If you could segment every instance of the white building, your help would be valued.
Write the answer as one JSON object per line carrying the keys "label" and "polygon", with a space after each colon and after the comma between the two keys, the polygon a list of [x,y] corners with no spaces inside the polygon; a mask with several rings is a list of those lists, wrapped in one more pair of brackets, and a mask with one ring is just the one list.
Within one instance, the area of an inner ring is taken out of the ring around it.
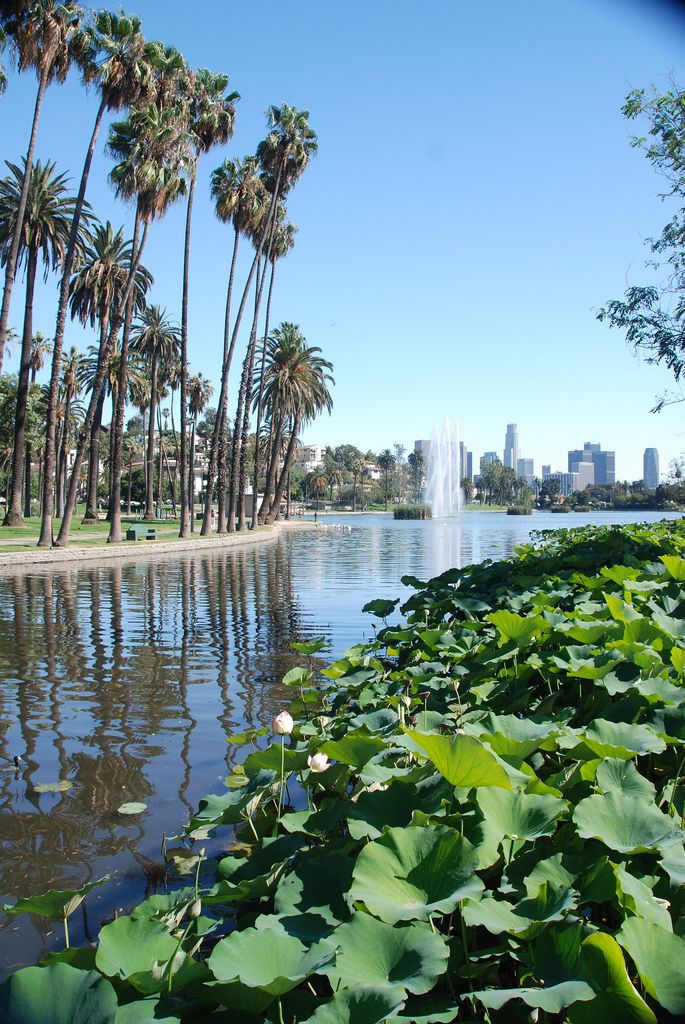
{"label": "white building", "polygon": [[519,437],[516,423],[511,423],[507,425],[505,440],[504,454],[503,465],[516,470],[517,464],[520,457],[519,442]]}
{"label": "white building", "polygon": [[305,445],[297,449],[295,459],[295,465],[307,472],[311,472],[323,467],[327,451],[326,447],[318,445]]}
{"label": "white building", "polygon": [[655,489],[659,484],[659,454],[657,448],[646,448],[643,457],[643,477],[646,488]]}

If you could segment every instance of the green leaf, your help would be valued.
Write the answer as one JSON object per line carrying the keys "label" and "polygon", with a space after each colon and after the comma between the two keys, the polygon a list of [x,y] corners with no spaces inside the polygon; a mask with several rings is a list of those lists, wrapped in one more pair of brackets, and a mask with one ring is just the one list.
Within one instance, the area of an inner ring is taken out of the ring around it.
{"label": "green leaf", "polygon": [[581,945],[578,966],[579,976],[588,982],[595,991],[595,999],[588,1003],[575,1004],[569,1011],[568,1016],[572,1024],[598,1024],[605,1021],[615,1024],[657,1024],[657,1019],[652,1011],[642,999],[629,979],[621,950],[614,938],[606,933],[596,933],[585,939]]}
{"label": "green leaf", "polygon": [[208,965],[215,978],[221,982],[239,981],[250,988],[257,988],[275,997],[287,993],[334,956],[335,947],[324,942],[309,948],[293,936],[278,928],[260,930],[248,928],[242,931],[235,931],[216,945],[209,959]]}
{"label": "green leaf", "polygon": [[668,555],[659,556],[671,578],[680,582],[685,581],[685,559],[679,556]]}
{"label": "green leaf", "polygon": [[125,815],[136,815],[144,812],[147,808],[147,804],[140,802],[128,802],[121,805],[117,808],[118,813]]}
{"label": "green leaf", "polygon": [[423,749],[436,768],[452,785],[465,788],[486,787],[499,787],[510,790],[512,788],[508,775],[490,751],[475,737],[465,735],[441,736],[434,734],[425,734],[415,731],[405,730],[408,736]]}
{"label": "green leaf", "polygon": [[605,793],[613,792],[645,800],[650,803],[654,802],[656,795],[656,790],[653,784],[639,773],[632,761],[612,758],[607,758],[598,765],[596,775],[596,783]]}
{"label": "green leaf", "polygon": [[86,895],[90,890],[103,884],[111,877],[106,875],[96,881],[86,884],[78,890],[50,890],[43,894],[30,897],[20,898],[14,906],[5,904],[3,908],[6,914],[11,915],[23,913],[32,913],[45,918],[56,920],[67,918],[81,903]]}
{"label": "green leaf", "polygon": [[353,859],[340,855],[330,854],[326,856],[310,856],[299,862],[291,872],[282,879],[275,894],[274,905],[276,913],[281,915],[314,914],[333,926],[348,919],[350,913],[346,899],[352,880]]}
{"label": "green leaf", "polygon": [[670,1013],[677,1016],[685,1015],[685,942],[679,935],[673,934],[656,924],[637,917],[625,919],[617,938],[634,962],[647,992]]}
{"label": "green leaf", "polygon": [[304,1024],[379,1024],[383,1021],[394,1019],[397,1012],[404,1005],[404,988],[385,984],[366,988],[344,989],[335,994],[331,1000],[319,1007],[315,1012]]}
{"label": "green leaf", "polygon": [[473,992],[473,996],[488,1008],[499,1009],[513,999],[520,999],[528,1006],[541,1009],[547,1013],[559,1013],[564,1009],[579,1001],[588,1001],[594,999],[595,994],[590,985],[583,981],[575,980],[563,982],[543,988],[524,987],[511,989],[494,989]]}
{"label": "green leaf", "polygon": [[164,969],[171,958],[176,957],[169,969],[174,979],[174,988],[181,988],[186,981],[193,980],[197,969],[204,974],[204,969],[181,951],[176,958],[178,942],[161,923],[144,918],[122,917],[101,929],[96,957],[97,968],[108,977],[128,979],[133,986],[146,995],[168,989],[168,973],[163,976]]}
{"label": "green leaf", "polygon": [[366,845],[357,858],[350,895],[354,901],[363,901],[370,912],[390,924],[408,920],[426,920],[435,912],[450,913],[459,901],[482,891],[482,882],[474,875],[478,864],[478,856],[473,846],[453,829],[441,826],[430,828],[410,826],[389,830],[378,839]]}
{"label": "green leaf", "polygon": [[525,718],[521,719],[514,715],[497,715],[490,712],[477,725],[484,730],[479,737],[486,740],[492,749],[501,756],[515,756],[526,758],[554,733],[555,729],[554,723],[537,723]]}
{"label": "green leaf", "polygon": [[449,954],[448,948],[442,936],[435,934],[425,925],[395,926],[379,921],[365,913],[358,912],[353,915],[349,923],[341,925],[330,938],[338,947],[335,962],[322,970],[328,977],[335,992],[339,987],[352,988],[366,985],[399,984],[408,991],[419,994],[430,990],[439,976],[446,970]]}
{"label": "green leaf", "polygon": [[508,932],[516,934],[527,932],[535,925],[563,919],[568,911],[577,907],[578,895],[574,890],[544,882],[539,888],[534,897],[525,899],[514,905],[504,900],[498,900],[488,897],[478,900],[467,900],[464,904],[464,919],[470,927],[483,927],[493,934]]}
{"label": "green leaf", "polygon": [[320,750],[332,758],[343,763],[356,767],[360,767],[377,754],[386,748],[386,742],[363,726],[362,728],[351,730],[341,740],[329,740],[321,745]]}
{"label": "green leaf", "polygon": [[307,656],[311,656],[319,652],[327,646],[327,641],[326,637],[322,635],[311,640],[302,642],[291,642],[291,648]]}
{"label": "green leaf", "polygon": [[376,599],[365,604],[362,608],[362,612],[372,614],[384,619],[393,612],[395,608],[399,603],[399,599],[393,600]]}
{"label": "green leaf", "polygon": [[169,1009],[163,1009],[159,997],[137,999],[118,1008],[114,1024],[178,1024],[182,1019],[180,1015],[182,1011],[179,1009],[178,1014]]}
{"label": "green leaf", "polygon": [[479,807],[490,825],[498,831],[500,836],[531,841],[545,835],[550,835],[555,831],[558,819],[567,809],[565,801],[549,795],[539,795],[490,789],[480,792],[476,797]]}
{"label": "green leaf", "polygon": [[515,643],[518,648],[527,645],[536,637],[549,630],[544,618],[536,615],[524,617],[503,609],[486,616],[488,620],[494,623],[497,628],[503,642],[511,641]]}
{"label": "green leaf", "polygon": [[117,1007],[117,998],[112,984],[95,971],[82,971],[65,964],[58,963],[43,967],[29,967],[18,971],[0,985],[0,1018],[4,1024],[90,1024],[114,1024]]}
{"label": "green leaf", "polygon": [[616,722],[597,718],[587,727],[582,735],[585,743],[597,756],[603,758],[610,757],[628,759],[638,755],[663,752],[666,748],[665,742],[651,726],[625,722]]}
{"label": "green leaf", "polygon": [[673,843],[682,838],[682,833],[671,818],[664,814],[654,805],[630,796],[610,791],[604,795],[596,794],[579,801],[572,815],[581,839],[597,838],[612,849],[625,853],[635,853],[653,849],[661,845]]}

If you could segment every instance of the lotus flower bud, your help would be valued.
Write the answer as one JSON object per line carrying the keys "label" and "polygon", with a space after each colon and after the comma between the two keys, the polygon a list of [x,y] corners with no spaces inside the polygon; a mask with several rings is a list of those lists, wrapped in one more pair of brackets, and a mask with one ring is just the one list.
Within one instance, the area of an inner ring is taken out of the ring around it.
{"label": "lotus flower bud", "polygon": [[198,918],[201,913],[201,900],[196,898],[191,905],[189,911],[190,917],[194,918]]}
{"label": "lotus flower bud", "polygon": [[290,735],[293,729],[294,723],[292,716],[286,711],[282,711],[272,720],[272,728],[274,735]]}
{"label": "lotus flower bud", "polygon": [[421,691],[418,696],[421,700],[426,701],[429,699],[430,695],[430,691]]}
{"label": "lotus flower bud", "polygon": [[408,708],[411,706],[411,699],[409,695],[405,694],[401,698],[404,705]]}
{"label": "lotus flower bud", "polygon": [[308,756],[307,762],[311,772],[316,773],[324,772],[329,766],[330,762],[328,756],[324,753],[319,753]]}

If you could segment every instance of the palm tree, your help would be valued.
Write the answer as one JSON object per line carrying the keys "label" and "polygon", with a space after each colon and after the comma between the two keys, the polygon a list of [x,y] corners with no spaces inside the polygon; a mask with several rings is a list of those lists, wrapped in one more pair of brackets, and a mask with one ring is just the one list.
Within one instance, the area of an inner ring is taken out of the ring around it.
{"label": "palm tree", "polygon": [[241,160],[227,160],[212,173],[211,191],[216,213],[220,220],[233,223],[234,237],[227,291],[225,314],[221,381],[216,420],[211,438],[207,470],[208,482],[205,500],[203,532],[207,530],[206,523],[211,505],[215,474],[218,466],[219,532],[225,532],[224,498],[226,462],[218,459],[222,438],[225,445],[227,425],[228,380],[238,332],[252,279],[255,261],[248,277],[232,334],[230,328],[232,296],[240,235],[254,235],[264,217],[268,204],[268,192],[258,173],[259,165],[256,157],[248,157]]}
{"label": "palm tree", "polygon": [[[318,347],[310,346],[297,325],[284,322],[269,338],[265,371],[264,400],[272,422],[272,443],[268,463],[264,497],[259,512],[258,522],[273,522],[277,515],[295,454],[299,430],[305,422],[312,419],[322,410],[333,408],[328,384],[333,382],[328,371],[332,369],[331,364],[322,358]],[[282,436],[289,423],[291,436],[280,473],[278,473]]]}
{"label": "palm tree", "polygon": [[[263,170],[265,182],[271,194],[270,206],[256,244],[256,261],[264,255],[269,256],[277,223],[281,199],[301,177],[310,159],[317,151],[316,133],[308,125],[309,112],[285,104],[280,107],[271,106],[267,112],[269,131],[266,138],[258,146],[257,155]],[[252,383],[259,311],[266,274],[266,266],[258,282],[252,329],[241,376],[231,457],[229,518],[228,531],[235,529],[235,512],[237,500],[242,510],[242,490],[239,495],[239,461],[244,458],[249,430],[249,400]]]}
{"label": "palm tree", "polygon": [[325,493],[327,486],[327,481],[325,476],[320,473],[314,473],[310,480],[310,486],[312,491],[316,497],[316,509],[318,512],[320,505],[320,496]]}
{"label": "palm tree", "polygon": [[227,75],[213,73],[205,69],[200,69],[189,78],[188,99],[188,128],[194,152],[191,168],[185,228],[182,301],[181,335],[181,510],[179,535],[184,538],[189,532],[189,499],[186,500],[185,482],[188,460],[186,448],[187,428],[186,419],[186,393],[188,365],[188,297],[191,223],[198,165],[201,154],[209,152],[214,146],[226,144],[232,138],[235,115],[235,101],[239,98],[237,93],[225,94],[229,80]]}
{"label": "palm tree", "polygon": [[[256,407],[256,419],[255,436],[260,437],[263,400],[264,371],[266,356],[266,340],[268,335],[276,262],[286,256],[294,247],[297,230],[294,224],[287,222],[278,225],[274,234],[269,255],[269,261],[271,265],[271,273],[267,301],[264,336],[262,342],[262,348],[259,373],[259,386],[257,390]],[[252,527],[256,526],[256,506],[260,468],[260,447],[256,444],[255,451],[253,478],[253,506]]]}
{"label": "palm tree", "polygon": [[[353,475],[353,500],[352,511],[356,513],[356,503],[357,481],[359,479],[363,479],[363,475],[365,471],[365,462],[364,458],[360,456],[354,460],[351,467],[351,471]],[[362,507],[363,505],[363,482],[362,484]]]}
{"label": "palm tree", "polygon": [[420,450],[415,450],[409,453],[407,461],[412,470],[412,478],[414,493],[414,500],[418,501],[420,496],[421,486],[425,463],[425,458],[423,454]]}
{"label": "palm tree", "polygon": [[131,349],[149,362],[150,394],[146,464],[146,502],[144,519],[151,520],[155,518],[154,497],[154,450],[155,424],[159,387],[160,367],[168,364],[178,357],[181,340],[179,327],[170,321],[164,309],[155,304],[147,307],[139,317],[131,336]]}
{"label": "palm tree", "polygon": [[380,455],[378,458],[378,465],[384,472],[384,491],[385,509],[387,512],[388,506],[388,476],[390,469],[395,465],[395,456],[387,447]]}
{"label": "palm tree", "polygon": [[325,474],[329,490],[329,501],[333,502],[333,491],[335,486],[340,487],[342,485],[344,478],[343,467],[334,462],[333,464],[326,469]]}
{"label": "palm tree", "polygon": [[200,373],[188,379],[188,393],[189,411],[191,418],[191,428],[189,474],[187,486],[190,502],[190,526],[192,532],[194,516],[195,470],[195,443],[198,419],[200,414],[206,407],[213,393],[213,388],[210,381]]}
{"label": "palm tree", "polygon": [[[183,173],[187,164],[187,135],[180,124],[180,112],[175,105],[160,111],[153,103],[131,112],[127,121],[113,125],[110,134],[110,150],[120,156],[120,163],[114,168],[111,177],[122,194],[137,198],[134,229],[133,257],[126,286],[111,317],[108,337],[86,416],[84,431],[77,446],[65,513],[56,544],[66,547],[78,489],[78,474],[86,445],[86,435],[90,429],[116,337],[126,318],[138,268],[144,249],[150,223],[154,218],[163,216],[171,203],[186,191]],[[109,541],[121,540],[120,499],[121,464],[121,446],[119,438],[123,437],[125,377],[120,382],[114,430],[114,451],[112,513]],[[44,506],[40,544],[50,544],[50,523]],[[127,357],[127,337],[125,329],[122,341],[121,373],[125,375]],[[141,228],[140,241],[136,235]]]}
{"label": "palm tree", "polygon": [[[22,484],[25,462],[25,430],[33,335],[33,301],[38,263],[41,257],[45,274],[60,267],[64,258],[75,200],[67,192],[65,174],[55,174],[55,164],[37,162],[29,174],[29,185],[23,217],[23,225],[19,235],[18,264],[26,263],[26,294],[14,434],[14,446],[10,498],[3,525],[16,526],[22,524]],[[11,175],[0,181],[0,251],[2,263],[7,264],[9,250],[16,233],[16,222],[21,206],[21,194],[25,172],[16,165],[7,163]]]}
{"label": "palm tree", "polygon": [[[96,351],[97,359],[90,360],[86,384],[91,391],[106,346],[111,312],[116,306],[126,286],[132,255],[132,242],[124,240],[123,227],[116,232],[108,221],[96,226],[81,258],[78,272],[70,281],[70,306],[72,318],[77,318],[84,324],[88,321],[92,327],[99,325],[99,345]],[[87,495],[84,522],[97,521],[97,481],[99,470],[99,442],[106,391],[103,387],[95,412],[90,437]],[[132,295],[134,308],[143,310],[146,295],[153,282],[152,274],[141,264],[138,268]],[[109,371],[106,379],[111,395],[115,394],[116,384],[113,388]]]}
{"label": "palm tree", "polygon": [[[37,373],[42,369],[47,355],[51,349],[51,340],[43,336],[42,332],[37,332],[32,341],[29,363],[30,367],[30,384],[35,386]],[[26,434],[24,476],[24,517],[28,519],[31,515],[31,481],[32,447],[30,435],[28,430]]]}
{"label": "palm tree", "polygon": [[74,408],[74,403],[79,394],[80,371],[83,358],[74,345],[62,357],[62,370],[58,409],[58,415],[61,425],[57,448],[57,476],[56,483],[57,505],[57,516],[63,514],[64,509],[68,456],[73,428],[81,417],[81,408]]}
{"label": "palm tree", "polygon": [[[0,62],[0,96],[5,92],[7,85],[7,78],[4,66]],[[3,52],[7,42],[6,34],[0,25],[0,56]]]}
{"label": "palm tree", "polygon": [[5,279],[0,316],[0,374],[2,370],[5,343],[8,325],[11,293],[15,277],[21,242],[20,238],[28,194],[43,96],[49,84],[65,80],[74,57],[81,57],[85,40],[80,25],[80,7],[69,0],[33,0],[35,2],[18,4],[4,19],[3,29],[10,39],[21,71],[33,67],[39,80],[28,147],[23,164],[23,171],[14,234],[9,244],[5,262]]}

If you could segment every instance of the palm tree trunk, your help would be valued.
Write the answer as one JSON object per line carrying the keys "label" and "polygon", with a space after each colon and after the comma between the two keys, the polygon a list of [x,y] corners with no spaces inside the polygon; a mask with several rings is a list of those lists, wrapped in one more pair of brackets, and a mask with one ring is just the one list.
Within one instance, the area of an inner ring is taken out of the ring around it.
{"label": "palm tree trunk", "polygon": [[161,416],[161,410],[158,404],[158,411],[157,415],[158,425],[158,458],[157,481],[157,502],[156,515],[161,517],[162,503],[163,479],[163,465],[164,451]]}
{"label": "palm tree trunk", "polygon": [[189,472],[186,483],[189,497],[189,519],[190,533],[194,531],[195,479],[194,465],[195,463],[195,440],[197,417],[197,413],[193,417],[191,429]]}
{"label": "palm tree trunk", "polygon": [[[284,492],[287,479],[290,472],[295,455],[297,442],[297,437],[300,427],[300,416],[296,415],[283,466],[275,491],[274,498],[269,512],[266,518],[266,523],[271,524],[277,518],[280,510],[280,505]],[[317,497],[317,508],[318,506],[318,495]]]}
{"label": "palm tree trunk", "polygon": [[106,521],[110,523],[111,519],[110,509],[111,503],[111,497],[114,485],[114,465],[113,461],[114,427],[115,413],[117,402],[118,389],[116,381],[111,381],[111,402],[112,408],[111,412],[109,436],[109,465],[108,472],[107,507]]}
{"label": "palm tree trunk", "polygon": [[87,441],[87,436],[92,424],[96,405],[103,387],[115,340],[124,320],[126,307],[133,292],[135,277],[139,267],[147,236],[148,222],[146,218],[139,249],[132,261],[126,286],[117,306],[116,312],[112,315],[109,333],[101,365],[97,372],[84,424],[79,437],[74,464],[70,478],[63,519],[55,546],[68,546],[70,525],[77,498],[79,475]]}
{"label": "palm tree trunk", "polygon": [[157,404],[158,372],[158,357],[153,355],[151,363],[150,388],[150,402],[148,414],[148,434],[146,460],[146,503],[144,517],[147,521],[155,519],[154,502],[154,466],[155,444],[155,419]]}
{"label": "palm tree trunk", "polygon": [[179,536],[184,538],[189,536],[192,510],[189,506],[193,500],[193,496],[187,492],[188,471],[187,404],[188,362],[188,304],[190,245],[192,214],[196,181],[198,157],[196,155],[190,184],[187,207],[184,246],[181,329],[181,370],[180,393],[181,417],[180,429],[181,433],[181,466],[180,523]]}
{"label": "palm tree trunk", "polygon": [[271,305],[275,272],[275,260],[272,260],[270,281],[267,299],[264,334],[262,344],[260,367],[260,382],[256,415],[255,442],[255,452],[253,476],[253,510],[251,528],[255,528],[257,516],[257,498],[260,467],[260,449],[259,442],[263,402],[265,364]]}
{"label": "palm tree trunk", "polygon": [[31,132],[26,157],[26,162],[12,240],[6,264],[5,279],[0,317],[0,375],[2,371],[9,318],[11,293],[14,282],[30,181],[33,165],[33,157],[36,145],[38,126],[43,98],[48,82],[48,68],[41,73],[34,109]]}
{"label": "palm tree trunk", "polygon": [[265,524],[271,506],[271,497],[274,493],[279,460],[285,422],[285,415],[281,412],[273,437],[268,462],[263,499],[258,514],[258,524]]}
{"label": "palm tree trunk", "polygon": [[237,490],[239,507],[238,530],[242,531],[245,527],[245,492],[247,480],[247,460],[249,437],[250,415],[250,406],[252,397],[254,364],[256,351],[257,331],[256,317],[251,336],[247,362],[248,370],[240,443],[238,473],[238,486]]}
{"label": "palm tree trunk", "polygon": [[[230,343],[226,351],[226,341],[228,335],[230,308],[229,294],[227,298],[224,344],[224,360],[222,368],[221,386],[218,403],[218,414],[212,438],[208,462],[208,494],[212,491],[217,465],[219,442],[221,435],[217,431],[217,423],[222,418],[224,431],[227,426],[227,407],[229,374],[239,330],[255,272],[258,267],[259,255],[256,251],[243,292],[233,330],[230,336]],[[234,425],[234,437],[237,430],[237,421]],[[229,277],[229,292],[232,287],[232,282]]]}
{"label": "palm tree trunk", "polygon": [[28,255],[26,293],[24,313],[24,321],[16,404],[13,453],[11,470],[12,482],[7,510],[3,523],[6,526],[18,526],[22,524],[22,486],[24,470],[25,448],[25,434],[30,372],[30,361],[33,332],[33,299],[38,258],[38,249],[31,248]]}
{"label": "palm tree trunk", "polygon": [[86,507],[82,521],[84,523],[98,522],[97,495],[99,479],[100,457],[99,446],[103,412],[105,396],[104,389],[97,404],[92,426],[90,432],[90,438],[88,462],[88,473],[86,497]]}
{"label": "palm tree trunk", "polygon": [[131,516],[132,477],[133,450],[131,449],[129,456],[128,471],[127,505],[127,515]]}
{"label": "palm tree trunk", "polygon": [[174,517],[176,517],[176,484],[179,473],[180,457],[178,438],[175,425],[174,412],[174,389],[172,389],[171,394],[170,406],[172,435],[173,439],[175,458],[175,464],[173,480],[170,475],[170,483]]}
{"label": "palm tree trunk", "polygon": [[226,533],[227,529],[226,498],[226,463],[228,444],[226,415],[224,410],[219,443],[217,467],[217,497],[218,505],[217,528],[218,533]]}
{"label": "palm tree trunk", "polygon": [[[69,286],[74,264],[78,234],[85,198],[86,189],[95,147],[106,105],[103,97],[100,103],[85,160],[73,216],[61,280],[53,349],[52,367],[49,391],[45,432],[46,438],[44,457],[42,515],[41,530],[38,546],[53,546],[52,517],[53,502],[52,485],[55,452],[55,437],[58,387],[62,352],[69,296]],[[3,331],[0,325],[0,336]]]}
{"label": "palm tree trunk", "polygon": [[[124,420],[127,389],[127,370],[130,332],[134,305],[134,296],[131,290],[125,311],[117,386],[117,399],[110,437],[110,459],[112,463],[112,483],[109,499],[110,530],[107,543],[118,543],[122,542],[121,521],[121,479],[122,473]],[[133,238],[131,251],[133,259],[137,251],[141,220],[140,205],[136,206]],[[129,470],[128,515],[130,515],[131,483]]]}

